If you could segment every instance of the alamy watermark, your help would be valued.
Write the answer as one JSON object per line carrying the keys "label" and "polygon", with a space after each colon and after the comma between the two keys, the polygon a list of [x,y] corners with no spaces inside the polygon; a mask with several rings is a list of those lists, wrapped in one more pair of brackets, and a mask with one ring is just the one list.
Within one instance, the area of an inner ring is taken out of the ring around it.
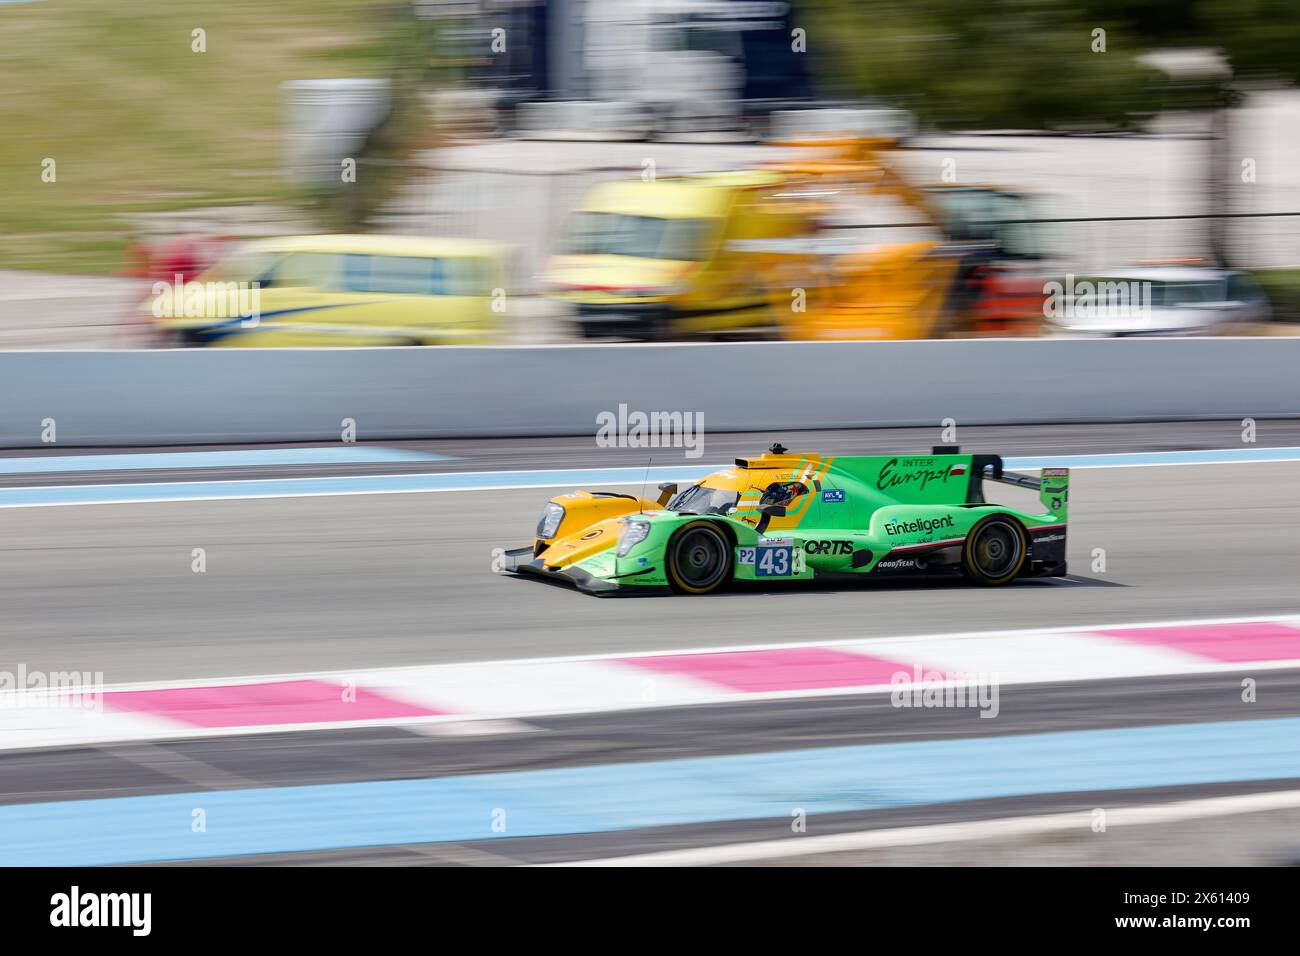
{"label": "alamy watermark", "polygon": [[1073,274],[1067,274],[1064,283],[1054,280],[1046,282],[1043,288],[1044,297],[1043,314],[1047,319],[1090,319],[1101,318],[1124,319],[1149,317],[1152,305],[1151,282],[1097,280],[1077,280]]}
{"label": "alamy watermark", "polygon": [[50,899],[51,910],[49,920],[51,926],[72,928],[81,927],[112,927],[129,928],[135,937],[150,936],[151,923],[152,894],[148,892],[84,892],[75,883],[68,891],[54,894]]}
{"label": "alamy watermark", "polygon": [[153,284],[151,309],[154,317],[159,319],[168,318],[239,319],[244,328],[256,327],[260,322],[260,282],[185,281],[183,275],[176,274],[172,282],[159,281]]}
{"label": "alamy watermark", "polygon": [[25,663],[18,663],[16,671],[0,670],[0,709],[35,708],[70,709],[101,713],[103,709],[104,672],[30,670]]}
{"label": "alamy watermark", "polygon": [[962,708],[979,709],[981,718],[997,718],[1000,709],[999,674],[923,671],[919,666],[910,671],[897,671],[891,677],[891,704],[896,708]]}
{"label": "alamy watermark", "polygon": [[596,417],[596,445],[602,448],[684,448],[685,458],[698,458],[703,455],[703,412],[661,411],[647,412],[629,409],[626,404],[620,403],[616,411],[600,411]]}

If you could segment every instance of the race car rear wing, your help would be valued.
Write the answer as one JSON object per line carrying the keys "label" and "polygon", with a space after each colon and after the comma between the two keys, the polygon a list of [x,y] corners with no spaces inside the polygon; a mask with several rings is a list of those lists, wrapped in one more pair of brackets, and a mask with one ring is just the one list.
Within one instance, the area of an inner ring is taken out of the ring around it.
{"label": "race car rear wing", "polygon": [[[967,498],[969,503],[984,503],[983,481],[989,479],[1001,483],[1038,491],[1040,500],[1050,513],[1063,521],[1067,518],[1068,500],[1069,468],[1044,467],[1039,477],[1005,470],[1001,456],[995,455],[972,455]],[[931,453],[936,456],[959,454],[959,446],[934,446]]]}
{"label": "race car rear wing", "polygon": [[996,481],[1007,484],[1015,485],[1037,491],[1041,489],[1042,484],[1042,480],[1033,476],[1023,474],[1004,470],[1000,475],[991,476]]}

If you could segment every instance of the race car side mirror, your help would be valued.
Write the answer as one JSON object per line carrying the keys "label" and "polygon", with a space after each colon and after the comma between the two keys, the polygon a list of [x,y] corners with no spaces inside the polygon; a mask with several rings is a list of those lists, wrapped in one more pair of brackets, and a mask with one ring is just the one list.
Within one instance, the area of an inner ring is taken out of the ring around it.
{"label": "race car side mirror", "polygon": [[769,506],[761,509],[761,514],[772,517],[784,517],[787,513],[786,507],[777,505],[778,506]]}
{"label": "race car side mirror", "polygon": [[658,485],[660,492],[657,502],[661,506],[665,506],[677,492],[678,488],[677,483],[670,482],[666,482]]}

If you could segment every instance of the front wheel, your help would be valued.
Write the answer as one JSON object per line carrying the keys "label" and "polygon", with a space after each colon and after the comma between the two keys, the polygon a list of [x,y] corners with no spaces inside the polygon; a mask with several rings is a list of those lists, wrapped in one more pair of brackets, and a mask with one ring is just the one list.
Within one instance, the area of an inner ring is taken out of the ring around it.
{"label": "front wheel", "polygon": [[669,542],[666,555],[666,570],[668,579],[674,590],[689,594],[706,594],[716,590],[731,578],[734,560],[734,551],[724,533],[709,521],[696,521],[688,524],[676,533]]}
{"label": "front wheel", "polygon": [[962,566],[968,578],[981,585],[994,586],[1008,583],[1020,573],[1027,557],[1027,542],[1025,532],[1018,522],[1005,516],[995,515],[980,521],[967,537],[962,554]]}

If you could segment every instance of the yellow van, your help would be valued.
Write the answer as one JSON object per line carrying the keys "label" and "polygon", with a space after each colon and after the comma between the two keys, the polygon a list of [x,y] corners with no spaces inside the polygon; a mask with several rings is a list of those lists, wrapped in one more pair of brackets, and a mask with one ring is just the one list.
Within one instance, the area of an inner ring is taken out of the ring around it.
{"label": "yellow van", "polygon": [[658,339],[696,333],[747,334],[775,327],[758,256],[743,249],[746,241],[792,237],[809,231],[807,213],[775,198],[786,178],[782,174],[759,170],[655,180],[605,183],[592,188],[572,215],[557,254],[549,261],[544,278],[549,296],[569,304],[573,321],[583,336]]}
{"label": "yellow van", "polygon": [[375,235],[324,235],[251,241],[203,273],[181,283],[156,283],[146,307],[166,346],[198,346],[285,347],[476,344],[494,341],[506,277],[505,246],[471,240]]}

